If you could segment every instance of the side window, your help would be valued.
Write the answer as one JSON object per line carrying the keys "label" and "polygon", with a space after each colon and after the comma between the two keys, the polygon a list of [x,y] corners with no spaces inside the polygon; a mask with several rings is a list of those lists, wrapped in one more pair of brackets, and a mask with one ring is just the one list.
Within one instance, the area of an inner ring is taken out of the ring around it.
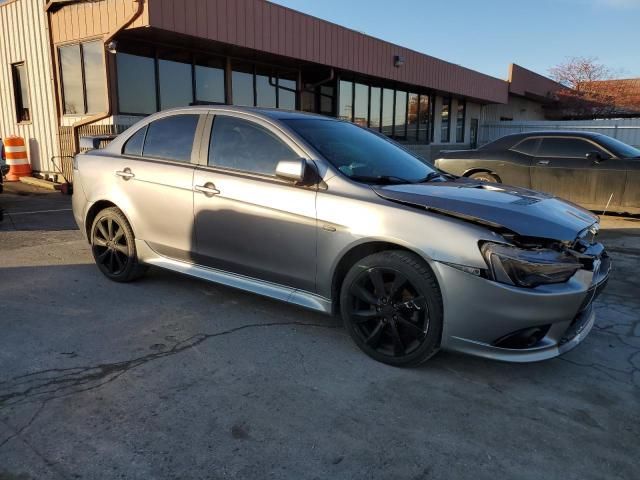
{"label": "side window", "polygon": [[142,156],[143,146],[147,130],[147,126],[140,129],[132,136],[127,141],[123,149],[123,154],[128,155]]}
{"label": "side window", "polygon": [[543,139],[537,155],[539,156],[552,157],[561,157],[584,158],[587,153],[601,150],[595,145],[582,139],[576,138],[548,137]]}
{"label": "side window", "polygon": [[199,115],[193,114],[184,114],[182,115],[175,115],[157,120],[150,123],[147,128],[146,138],[144,142],[143,156],[183,162],[190,162],[193,145],[197,126],[199,119]]}
{"label": "side window", "polygon": [[214,121],[209,152],[208,165],[267,175],[274,175],[277,163],[282,160],[290,160],[300,157],[275,135],[264,128],[252,122],[232,117],[217,115]]}
{"label": "side window", "polygon": [[537,149],[540,142],[540,138],[530,138],[522,141],[513,147],[512,146],[511,150],[528,155],[535,155]]}

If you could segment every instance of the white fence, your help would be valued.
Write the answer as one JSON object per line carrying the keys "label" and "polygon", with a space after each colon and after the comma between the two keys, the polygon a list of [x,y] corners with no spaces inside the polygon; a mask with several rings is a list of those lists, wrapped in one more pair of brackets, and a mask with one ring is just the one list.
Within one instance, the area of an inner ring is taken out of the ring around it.
{"label": "white fence", "polygon": [[511,121],[489,122],[482,124],[479,129],[479,145],[482,145],[508,134],[533,132],[543,130],[557,130],[590,131],[604,134],[636,147],[640,148],[640,118],[623,119],[584,120],[574,121]]}

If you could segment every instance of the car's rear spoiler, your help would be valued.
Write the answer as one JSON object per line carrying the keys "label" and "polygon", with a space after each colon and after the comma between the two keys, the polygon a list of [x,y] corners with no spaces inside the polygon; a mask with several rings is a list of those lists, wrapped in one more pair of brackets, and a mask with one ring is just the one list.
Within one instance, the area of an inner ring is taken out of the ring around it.
{"label": "car's rear spoiler", "polygon": [[80,149],[83,151],[98,149],[103,142],[107,142],[107,143],[118,136],[115,134],[107,134],[103,135],[89,136],[84,136],[80,137]]}

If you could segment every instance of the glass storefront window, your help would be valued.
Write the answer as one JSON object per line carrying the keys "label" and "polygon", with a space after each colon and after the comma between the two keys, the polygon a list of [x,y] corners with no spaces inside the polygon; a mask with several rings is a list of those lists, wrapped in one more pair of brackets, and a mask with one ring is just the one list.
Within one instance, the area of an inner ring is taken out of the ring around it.
{"label": "glass storefront window", "polygon": [[[222,65],[218,66],[208,65],[207,62],[198,62],[195,67],[195,73],[196,93],[195,97],[197,102],[212,103],[225,103],[225,90],[224,69]],[[214,65],[220,63],[215,61]]]}
{"label": "glass storefront window", "polygon": [[349,121],[353,121],[353,83],[341,80],[339,86],[339,99],[338,118]]}
{"label": "glass storefront window", "polygon": [[233,104],[241,106],[255,106],[254,89],[254,74],[248,71],[252,71],[252,67],[241,68],[237,69],[235,66],[232,75],[232,88]]}
{"label": "glass storefront window", "polygon": [[367,85],[356,83],[355,86],[354,118],[354,123],[364,127],[368,127],[368,119],[369,97],[369,88]]}
{"label": "glass storefront window", "polygon": [[320,88],[320,104],[319,106],[321,114],[329,115],[333,114],[334,88],[333,86],[322,85]]}
{"label": "glass storefront window", "polygon": [[451,97],[442,97],[441,118],[441,126],[440,143],[446,143],[450,142],[450,119],[451,101]]}
{"label": "glass storefront window", "polygon": [[296,108],[296,90],[297,84],[296,75],[292,73],[280,73],[278,80],[278,109],[295,110]]}
{"label": "glass storefront window", "polygon": [[462,100],[458,100],[457,108],[456,129],[456,143],[464,143],[465,124],[466,110],[466,101]]}
{"label": "glass storefront window", "polygon": [[382,133],[389,136],[393,135],[394,107],[394,90],[388,89],[384,89],[382,99]]}
{"label": "glass storefront window", "polygon": [[420,106],[419,99],[419,95],[414,93],[410,93],[408,99],[407,130],[407,139],[411,141],[417,140],[418,124],[418,114]]}
{"label": "glass storefront window", "polygon": [[177,107],[190,105],[193,101],[192,82],[192,69],[191,64],[161,59],[158,62],[158,68],[160,92],[160,110]]}
{"label": "glass storefront window", "polygon": [[377,130],[381,129],[380,128],[380,121],[381,99],[381,89],[378,87],[371,87],[370,92],[370,128]]}
{"label": "glass storefront window", "polygon": [[156,91],[155,62],[154,58],[145,57],[118,52],[116,56],[118,79],[118,86],[119,108],[120,113],[129,114],[150,114],[156,112]]}
{"label": "glass storefront window", "polygon": [[431,121],[431,105],[430,96],[426,95],[420,95],[419,100],[418,129],[418,141],[421,143],[430,143]]}
{"label": "glass storefront window", "polygon": [[271,108],[276,108],[276,77],[269,75],[256,75],[256,104],[258,107]]}
{"label": "glass storefront window", "polygon": [[407,92],[401,91],[396,91],[395,116],[394,137],[397,138],[405,139],[407,135],[406,123],[407,119]]}

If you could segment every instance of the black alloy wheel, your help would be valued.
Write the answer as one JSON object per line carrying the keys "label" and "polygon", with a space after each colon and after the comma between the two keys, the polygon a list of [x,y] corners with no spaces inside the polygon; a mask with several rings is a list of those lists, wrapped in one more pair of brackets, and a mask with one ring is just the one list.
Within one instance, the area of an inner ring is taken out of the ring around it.
{"label": "black alloy wheel", "polygon": [[146,268],[138,263],[135,247],[135,240],[131,227],[122,213],[119,209],[113,207],[100,211],[95,218],[91,230],[91,240],[92,252],[97,265],[103,274],[114,281],[127,282],[135,279],[142,275]]}
{"label": "black alloy wheel", "polygon": [[442,310],[439,290],[432,272],[422,260],[408,252],[394,251],[375,254],[357,263],[347,276],[341,298],[341,310],[347,329],[360,348],[377,360],[394,365],[414,365],[422,362],[434,354],[439,344],[442,320]]}

